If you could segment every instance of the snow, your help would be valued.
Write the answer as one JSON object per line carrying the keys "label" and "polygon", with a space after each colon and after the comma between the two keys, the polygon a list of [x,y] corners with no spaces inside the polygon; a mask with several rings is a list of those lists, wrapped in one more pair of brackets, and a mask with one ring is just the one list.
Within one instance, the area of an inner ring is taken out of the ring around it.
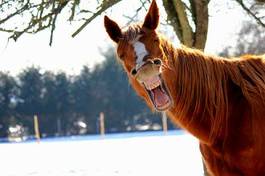
{"label": "snow", "polygon": [[179,134],[175,132],[164,135],[161,131],[161,134],[141,133],[141,135],[126,136],[122,134],[103,137],[97,137],[85,139],[69,140],[44,140],[39,143],[34,142],[20,143],[15,144],[11,143],[0,144],[0,175],[3,176],[145,176],[174,176],[178,175],[189,176],[203,176],[201,157],[199,151],[198,140],[187,134]]}

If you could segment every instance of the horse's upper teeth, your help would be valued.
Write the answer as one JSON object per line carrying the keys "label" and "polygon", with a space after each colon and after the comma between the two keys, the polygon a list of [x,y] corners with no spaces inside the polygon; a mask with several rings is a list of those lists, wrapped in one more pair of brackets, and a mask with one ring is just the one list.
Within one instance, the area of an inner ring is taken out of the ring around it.
{"label": "horse's upper teeth", "polygon": [[150,84],[145,84],[146,88],[149,90],[151,90],[157,87],[161,84],[160,80],[155,82],[154,82]]}

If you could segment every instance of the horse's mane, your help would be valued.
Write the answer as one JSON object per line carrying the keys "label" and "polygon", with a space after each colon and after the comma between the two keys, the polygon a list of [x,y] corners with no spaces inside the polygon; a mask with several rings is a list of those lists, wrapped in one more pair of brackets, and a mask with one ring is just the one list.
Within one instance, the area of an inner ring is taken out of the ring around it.
{"label": "horse's mane", "polygon": [[265,60],[264,56],[246,56],[239,58],[231,58],[229,59],[215,56],[207,55],[198,50],[189,48],[182,46],[181,48],[175,49],[172,44],[162,37],[161,42],[165,55],[170,56],[166,58],[169,66],[174,72],[176,77],[175,82],[176,95],[175,106],[177,106],[178,112],[177,117],[182,118],[189,116],[190,123],[194,117],[198,118],[209,118],[211,123],[210,138],[212,142],[221,135],[227,136],[227,133],[230,119],[229,118],[229,114],[231,110],[229,106],[230,100],[233,95],[229,94],[229,89],[232,84],[238,88],[238,93],[243,94],[241,98],[246,100],[251,113],[252,132],[257,143],[265,139],[265,130],[257,132],[257,129],[264,129],[265,117]]}
{"label": "horse's mane", "polygon": [[206,56],[200,51],[187,48],[183,46],[178,49],[174,49],[172,45],[165,41],[163,47],[166,52],[171,53],[171,56],[168,61],[169,67],[174,70],[174,73],[176,77],[175,82],[176,82],[175,89],[176,95],[175,106],[177,106],[178,112],[177,116],[180,118],[185,118],[190,117],[187,124],[192,122],[194,117],[198,118],[199,117],[204,118],[208,117],[211,122],[211,131],[210,138],[214,139],[220,135],[222,131],[226,129],[226,125],[228,116],[228,105],[227,82],[228,78],[224,64],[222,59]]}

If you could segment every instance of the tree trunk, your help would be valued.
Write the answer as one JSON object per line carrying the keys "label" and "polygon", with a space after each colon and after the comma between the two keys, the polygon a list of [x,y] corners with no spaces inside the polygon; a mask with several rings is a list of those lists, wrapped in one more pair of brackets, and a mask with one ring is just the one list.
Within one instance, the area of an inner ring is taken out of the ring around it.
{"label": "tree trunk", "polygon": [[[190,7],[187,6],[183,1],[179,0],[163,0],[163,4],[165,8],[165,10],[167,14],[167,19],[169,23],[173,28],[175,32],[181,43],[189,47],[193,47],[199,49],[204,50],[206,42],[208,29],[208,6],[209,0],[190,0]],[[192,19],[188,19],[188,15],[187,12],[191,13]]]}
{"label": "tree trunk", "polygon": [[195,22],[196,29],[194,33],[194,41],[193,46],[198,49],[204,50],[207,38],[208,28],[208,0],[190,0],[193,18],[194,24]]}

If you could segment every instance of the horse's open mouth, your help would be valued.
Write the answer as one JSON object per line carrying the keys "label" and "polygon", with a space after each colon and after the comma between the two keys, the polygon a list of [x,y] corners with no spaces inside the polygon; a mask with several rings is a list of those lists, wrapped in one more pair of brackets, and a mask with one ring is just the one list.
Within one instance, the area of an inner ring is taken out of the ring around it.
{"label": "horse's open mouth", "polygon": [[144,81],[143,83],[156,110],[160,111],[164,111],[168,109],[171,105],[171,99],[167,89],[163,82],[163,80],[159,77],[161,76],[155,76],[151,78]]}

